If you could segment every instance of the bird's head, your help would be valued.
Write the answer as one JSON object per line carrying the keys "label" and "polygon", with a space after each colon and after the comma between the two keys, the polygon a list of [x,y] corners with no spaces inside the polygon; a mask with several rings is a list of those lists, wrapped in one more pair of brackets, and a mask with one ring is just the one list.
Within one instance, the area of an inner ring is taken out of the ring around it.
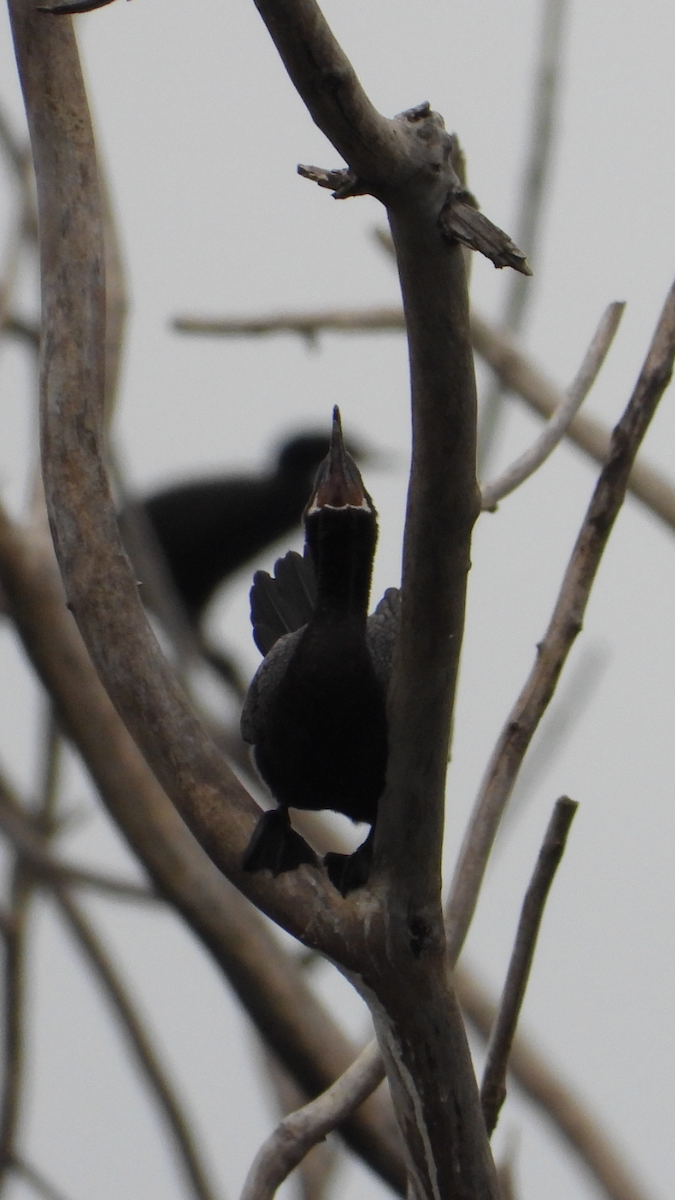
{"label": "bird's head", "polygon": [[333,426],[329,451],[317,473],[312,493],[304,515],[307,546],[316,570],[319,602],[332,607],[359,612],[365,618],[373,560],[377,538],[377,514],[355,462],[344,446],[339,411],[336,406],[333,416]]}
{"label": "bird's head", "polygon": [[334,510],[349,509],[362,511],[376,516],[372,501],[366,490],[360,473],[352,455],[346,449],[342,432],[339,408],[335,406],[333,412],[333,425],[328,453],[319,467],[316,477],[312,494],[305,511],[305,519],[326,509]]}

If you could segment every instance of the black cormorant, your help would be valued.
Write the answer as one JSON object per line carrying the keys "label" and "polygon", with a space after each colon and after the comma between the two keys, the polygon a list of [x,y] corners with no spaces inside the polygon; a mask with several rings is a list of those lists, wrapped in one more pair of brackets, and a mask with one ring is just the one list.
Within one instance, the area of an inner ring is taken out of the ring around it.
{"label": "black cormorant", "polygon": [[[291,552],[276,564],[275,579],[262,571],[255,574],[251,597],[255,641],[266,656],[249,688],[241,718],[242,737],[253,745],[256,764],[279,806],[261,818],[244,860],[246,870],[271,869],[275,874],[316,860],[306,843],[289,827],[288,808],[336,811],[373,826],[386,777],[387,755],[386,697],[398,606],[398,591],[390,589],[370,619],[367,613],[377,529],[376,512],[353,459],[345,449],[336,407],[329,454],[321,466],[304,516],[306,536],[305,558]],[[327,855],[325,861],[332,880],[344,894],[367,880],[373,830],[364,844],[353,856]]]}

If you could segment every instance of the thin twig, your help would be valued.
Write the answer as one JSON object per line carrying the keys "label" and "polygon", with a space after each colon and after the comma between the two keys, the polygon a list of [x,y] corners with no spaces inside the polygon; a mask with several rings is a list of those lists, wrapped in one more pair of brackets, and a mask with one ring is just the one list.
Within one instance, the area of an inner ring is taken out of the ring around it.
{"label": "thin twig", "polygon": [[[296,1181],[299,1200],[326,1200],[340,1159],[340,1144],[336,1136],[331,1136],[318,1143],[306,1153],[299,1165]],[[308,1097],[301,1090],[274,1054],[261,1043],[259,1057],[267,1091],[271,1087],[275,1096],[279,1119],[284,1118],[308,1104]]]}
{"label": "thin twig", "polygon": [[277,1189],[313,1146],[322,1140],[354,1111],[375,1089],[384,1077],[384,1068],[377,1044],[374,1040],[368,1044],[348,1070],[323,1094],[282,1121],[260,1149],[248,1173],[240,1200],[271,1200]]}
{"label": "thin twig", "polygon": [[258,317],[213,319],[190,316],[175,317],[171,326],[178,332],[210,336],[257,336],[286,332],[300,334],[311,339],[323,331],[350,332],[375,332],[406,329],[402,308],[384,306],[380,308],[323,310],[306,313],[273,313]]}
{"label": "thin twig", "polygon": [[494,481],[482,488],[482,510],[493,510],[501,499],[513,491],[536,471],[549,456],[565,435],[570,424],[594,383],[612,343],[625,308],[625,302],[612,302],[604,313],[578,372],[563,401],[533,444],[504,472]]}
{"label": "thin twig", "polygon": [[506,1078],[510,1054],[530,972],[547,897],[565,848],[567,836],[578,805],[566,796],[557,801],[542,844],[532,878],[525,896],[499,1009],[489,1042],[481,1089],[481,1100],[488,1136],[492,1135],[506,1095]]}
{"label": "thin twig", "polygon": [[[472,316],[472,339],[475,350],[498,374],[507,388],[525,401],[527,405],[549,419],[564,401],[564,394],[534,363],[519,347],[514,339],[505,331],[501,331],[474,312]],[[658,469],[642,460],[637,460],[633,465],[629,478],[628,490],[671,528],[675,530],[675,486]],[[611,433],[602,423],[586,414],[578,413],[568,428],[567,437],[596,462],[604,464],[610,449]]]}
{"label": "thin twig", "polygon": [[[562,1136],[572,1152],[578,1156],[609,1200],[649,1200],[649,1195],[627,1164],[623,1153],[611,1140],[602,1128],[597,1118],[564,1079],[559,1069],[553,1067],[523,1034],[516,1034],[509,1063],[511,1078],[537,1107],[556,1133]],[[456,991],[466,1018],[484,1041],[488,1040],[497,1015],[497,1004],[487,991],[463,966],[458,966],[454,973]]]}
{"label": "thin twig", "polygon": [[[559,91],[562,63],[562,33],[569,0],[543,0],[542,26],[530,108],[531,122],[527,158],[522,178],[515,239],[518,245],[525,248],[530,261],[536,263],[546,195],[549,187],[559,100]],[[498,377],[482,403],[479,427],[479,466],[481,470],[494,442],[502,406],[504,385]],[[502,322],[512,333],[517,333],[522,327],[526,309],[532,297],[532,290],[520,276],[509,273]]]}
{"label": "thin twig", "polygon": [[536,662],[497,742],[470,819],[452,881],[446,919],[451,963],[455,964],[470,924],[494,838],[527,748],[555,690],[564,663],[581,626],[589,595],[606,543],[624,498],[630,468],[656,407],[671,378],[675,348],[675,284],[669,292],[641,372],[625,412],[613,433],[609,457],[600,475],[570,560],[547,632],[539,646]]}
{"label": "thin twig", "polygon": [[[330,310],[301,313],[270,314],[254,318],[207,319],[194,317],[175,318],[174,327],[180,331],[211,336],[256,336],[285,332],[299,334],[312,341],[323,331],[348,332],[387,332],[406,328],[400,307],[392,306],[369,309]],[[471,336],[474,349],[499,377],[507,393],[516,395],[541,416],[550,419],[565,402],[565,393],[547,377],[506,331],[499,329],[474,310],[471,316]],[[639,458],[632,468],[628,486],[629,491],[670,527],[675,530],[675,486],[657,469]],[[599,464],[604,463],[610,446],[610,431],[594,418],[577,413],[568,427],[565,436]]]}

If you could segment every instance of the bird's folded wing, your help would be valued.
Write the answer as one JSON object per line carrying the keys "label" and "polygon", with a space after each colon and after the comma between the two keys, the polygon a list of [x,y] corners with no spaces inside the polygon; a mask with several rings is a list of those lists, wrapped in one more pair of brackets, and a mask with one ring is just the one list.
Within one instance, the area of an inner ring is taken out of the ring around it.
{"label": "bird's folded wing", "polygon": [[290,551],[275,563],[274,576],[264,571],[256,571],[250,594],[251,616],[254,640],[262,654],[266,655],[279,639],[307,624],[313,613],[316,596],[316,581],[312,561],[294,551]]}
{"label": "bird's folded wing", "polygon": [[389,588],[385,592],[374,613],[367,618],[367,644],[378,679],[386,695],[388,687],[397,626],[401,603],[401,594],[399,589]]}

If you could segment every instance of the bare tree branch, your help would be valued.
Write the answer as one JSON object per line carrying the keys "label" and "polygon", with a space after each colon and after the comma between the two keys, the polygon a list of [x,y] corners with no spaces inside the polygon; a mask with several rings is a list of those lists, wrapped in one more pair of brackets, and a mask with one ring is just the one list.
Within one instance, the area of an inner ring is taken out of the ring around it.
{"label": "bare tree branch", "polygon": [[666,299],[647,357],[625,412],[613,432],[609,457],[600,475],[568,566],[547,633],[538,646],[537,660],[498,740],[477,799],[454,873],[447,910],[449,952],[453,963],[457,960],[470,925],[494,837],[531,738],[553,694],[569,651],[581,627],[589,595],[607,541],[624,498],[631,466],[656,407],[671,378],[675,353],[675,284]]}
{"label": "bare tree branch", "polygon": [[[406,328],[402,311],[399,307],[316,311],[309,313],[282,313],[250,318],[209,319],[194,317],[178,317],[172,324],[178,331],[211,336],[254,336],[283,332],[300,334],[312,342],[321,331],[356,332],[387,332]],[[481,358],[499,375],[505,390],[518,396],[543,417],[551,418],[565,402],[565,394],[533,362],[508,333],[499,330],[474,310],[471,316],[471,335],[474,348]],[[669,526],[675,530],[675,486],[650,464],[639,458],[634,465],[629,480],[629,491]],[[566,436],[596,462],[604,463],[610,445],[610,431],[594,418],[578,413],[566,430]]]}
{"label": "bare tree branch", "polygon": [[[472,338],[474,347],[478,353],[499,375],[505,386],[543,416],[550,418],[564,400],[564,394],[519,348],[509,334],[498,330],[474,313],[472,317]],[[629,479],[629,491],[672,528],[675,529],[675,486],[656,469],[639,459],[633,465]],[[567,437],[598,463],[604,464],[610,449],[610,432],[594,418],[578,413],[568,428]]]}
{"label": "bare tree branch", "polygon": [[[622,1153],[611,1141],[596,1118],[561,1075],[521,1033],[515,1037],[509,1064],[510,1075],[576,1155],[580,1158],[609,1200],[650,1200],[647,1191],[637,1180]],[[488,1040],[497,1016],[497,1005],[492,997],[462,965],[454,971],[455,986],[464,1014],[483,1040]]]}
{"label": "bare tree branch", "polygon": [[594,383],[610,348],[626,305],[621,302],[613,302],[604,313],[577,375],[568,391],[564,401],[555,412],[533,445],[526,451],[497,479],[482,488],[482,510],[493,510],[499,500],[514,490],[537,470],[564,437],[570,424]]}
{"label": "bare tree branch", "polygon": [[529,977],[544,909],[550,888],[564,851],[568,833],[578,805],[566,796],[556,802],[524,901],[498,1013],[490,1038],[481,1089],[481,1099],[488,1135],[492,1135],[506,1095],[506,1078],[510,1053]]}
{"label": "bare tree branch", "polygon": [[[300,1200],[327,1200],[342,1155],[340,1144],[336,1136],[329,1136],[317,1143],[305,1155],[299,1165],[298,1173],[295,1181]],[[307,1098],[277,1058],[265,1047],[261,1046],[261,1065],[266,1086],[271,1086],[275,1094],[280,1117],[283,1118],[305,1106]],[[305,952],[315,958],[314,952]]]}
{"label": "bare tree branch", "polygon": [[351,332],[375,332],[395,330],[400,331],[405,330],[405,321],[402,309],[398,306],[367,309],[316,310],[308,313],[295,313],[283,312],[248,318],[239,317],[212,319],[189,316],[175,317],[172,322],[172,327],[180,332],[211,336],[254,336],[284,332],[296,333],[312,338],[324,330]]}
{"label": "bare tree branch", "polygon": [[322,1095],[284,1119],[265,1142],[256,1156],[247,1176],[240,1200],[271,1200],[278,1188],[314,1145],[322,1140],[352,1113],[384,1079],[384,1067],[377,1043],[373,1040],[363,1051],[347,1071]]}

